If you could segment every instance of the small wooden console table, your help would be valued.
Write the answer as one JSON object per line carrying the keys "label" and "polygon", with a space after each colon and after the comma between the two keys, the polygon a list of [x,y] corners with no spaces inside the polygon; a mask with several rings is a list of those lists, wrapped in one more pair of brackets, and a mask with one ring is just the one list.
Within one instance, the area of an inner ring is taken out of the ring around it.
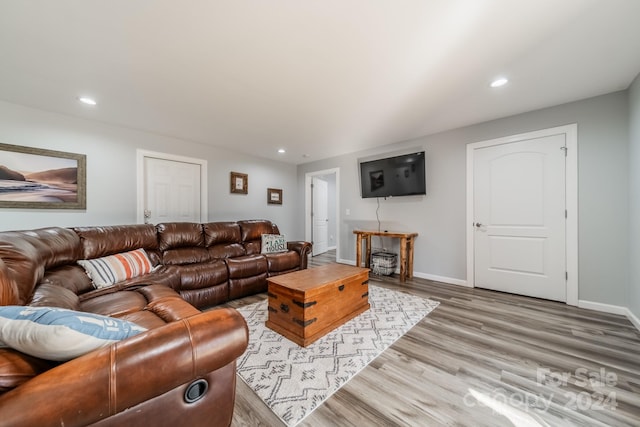
{"label": "small wooden console table", "polygon": [[364,267],[370,267],[371,249],[371,236],[378,236],[396,238],[400,238],[400,281],[404,282],[407,278],[411,279],[413,275],[414,243],[415,238],[419,234],[417,233],[390,232],[354,230],[353,233],[356,234],[356,266],[360,268],[362,259],[362,240],[364,239],[366,246]]}

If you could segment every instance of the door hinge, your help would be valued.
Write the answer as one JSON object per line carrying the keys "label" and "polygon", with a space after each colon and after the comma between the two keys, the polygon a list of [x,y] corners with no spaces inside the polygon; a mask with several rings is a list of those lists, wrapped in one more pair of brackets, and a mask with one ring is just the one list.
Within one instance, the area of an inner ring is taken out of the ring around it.
{"label": "door hinge", "polygon": [[565,272],[565,280],[568,281],[568,272]]}
{"label": "door hinge", "polygon": [[568,212],[565,208],[565,219],[569,218],[568,217]]}

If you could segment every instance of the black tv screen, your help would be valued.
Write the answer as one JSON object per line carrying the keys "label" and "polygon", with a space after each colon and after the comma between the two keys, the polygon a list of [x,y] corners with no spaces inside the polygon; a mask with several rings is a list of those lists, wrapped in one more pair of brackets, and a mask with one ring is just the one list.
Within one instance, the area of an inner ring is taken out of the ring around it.
{"label": "black tv screen", "polygon": [[415,153],[386,158],[370,161],[360,162],[360,169],[361,193],[362,198],[391,197],[399,196],[420,195],[426,194],[425,164],[425,151]]}

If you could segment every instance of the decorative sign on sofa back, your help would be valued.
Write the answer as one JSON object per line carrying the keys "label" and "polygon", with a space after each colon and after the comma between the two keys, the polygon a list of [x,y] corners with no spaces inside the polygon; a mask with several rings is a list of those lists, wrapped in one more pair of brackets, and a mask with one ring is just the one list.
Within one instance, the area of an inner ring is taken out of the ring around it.
{"label": "decorative sign on sofa back", "polygon": [[274,253],[287,251],[287,247],[286,240],[284,235],[274,234],[262,234],[262,244],[261,253]]}

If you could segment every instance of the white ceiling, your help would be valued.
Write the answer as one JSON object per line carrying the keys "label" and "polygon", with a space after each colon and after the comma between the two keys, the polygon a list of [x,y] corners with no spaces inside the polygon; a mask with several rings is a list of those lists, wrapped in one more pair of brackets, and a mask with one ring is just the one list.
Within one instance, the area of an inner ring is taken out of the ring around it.
{"label": "white ceiling", "polygon": [[[405,140],[449,129],[628,88],[640,69],[640,0],[193,0],[188,2],[172,0],[1,0],[0,5],[0,100],[222,147],[297,164]],[[499,89],[488,88],[489,81],[500,74],[508,77],[511,83]],[[92,95],[100,104],[89,108],[77,102],[79,95]],[[277,154],[277,148],[286,148],[287,154]]]}

